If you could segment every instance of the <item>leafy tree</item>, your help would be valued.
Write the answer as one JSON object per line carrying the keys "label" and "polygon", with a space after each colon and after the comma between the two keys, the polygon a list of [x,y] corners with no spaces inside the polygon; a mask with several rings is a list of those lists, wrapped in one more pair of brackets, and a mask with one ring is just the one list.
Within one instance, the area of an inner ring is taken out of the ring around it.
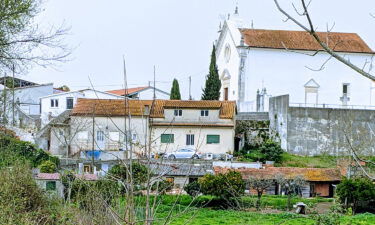
{"label": "leafy tree", "polygon": [[198,182],[196,181],[190,183],[186,185],[185,185],[184,189],[189,195],[194,197],[199,195],[200,193],[200,187]]}
{"label": "leafy tree", "polygon": [[337,187],[336,193],[339,197],[340,201],[344,204],[345,208],[352,207],[353,212],[357,211],[359,205],[365,203],[370,200],[374,201],[375,197],[375,185],[370,179],[366,178],[359,178],[349,179],[345,178]]}
{"label": "leafy tree", "polygon": [[49,65],[57,61],[63,61],[70,53],[67,47],[61,43],[62,37],[67,33],[68,29],[63,27],[47,29],[41,29],[34,21],[34,19],[41,10],[41,0],[7,0],[0,2],[0,69],[5,70],[10,69],[14,66],[20,69],[25,66],[32,64],[43,65]]}
{"label": "leafy tree", "polygon": [[263,145],[261,145],[259,149],[262,154],[264,154],[266,160],[273,161],[274,161],[277,163],[279,163],[281,161],[283,152],[284,152],[281,147],[280,144],[271,140],[267,140]]}
{"label": "leafy tree", "polygon": [[170,94],[170,99],[173,100],[181,100],[180,90],[179,88],[179,84],[177,79],[174,79],[173,82]]}
{"label": "leafy tree", "polygon": [[242,196],[244,193],[245,188],[245,184],[240,173],[235,171],[228,171],[230,172],[217,174],[218,175],[207,174],[198,180],[202,194],[211,195],[227,200],[229,200],[232,198],[236,198]]}
{"label": "leafy tree", "polygon": [[248,182],[250,188],[255,189],[253,190],[257,191],[257,198],[256,207],[258,211],[260,208],[261,202],[261,198],[264,192],[268,188],[272,186],[275,182],[273,179],[269,179],[265,177],[261,176],[257,176],[259,177],[253,177],[249,178],[247,182]]}
{"label": "leafy tree", "polygon": [[216,63],[216,55],[215,51],[216,51],[214,44],[213,47],[211,56],[211,60],[209,69],[209,73],[206,78],[205,87],[203,90],[202,99],[203,100],[219,100],[220,96],[221,82],[219,77],[218,70]]}
{"label": "leafy tree", "polygon": [[55,173],[57,170],[56,164],[49,160],[48,160],[46,161],[45,161],[39,165],[40,172],[43,173]]}
{"label": "leafy tree", "polygon": [[277,182],[285,192],[288,198],[287,201],[287,206],[289,211],[290,209],[291,211],[292,207],[291,199],[294,194],[296,194],[296,191],[300,189],[302,186],[306,184],[306,183],[305,179],[301,176],[297,176],[293,178],[286,177],[280,174],[276,175],[275,179]]}
{"label": "leafy tree", "polygon": [[168,191],[170,191],[173,187],[173,183],[169,181],[165,180],[159,181],[160,180],[156,181],[151,187],[152,192],[153,191],[157,191],[159,193],[164,195]]}
{"label": "leafy tree", "polygon": [[[147,180],[147,171],[148,171],[147,167],[142,164],[138,163],[133,163],[132,166],[132,175],[133,183],[137,185],[144,184]],[[114,166],[110,169],[108,173],[110,178],[118,179],[124,181],[125,181],[129,173],[127,168],[124,164],[119,164]]]}

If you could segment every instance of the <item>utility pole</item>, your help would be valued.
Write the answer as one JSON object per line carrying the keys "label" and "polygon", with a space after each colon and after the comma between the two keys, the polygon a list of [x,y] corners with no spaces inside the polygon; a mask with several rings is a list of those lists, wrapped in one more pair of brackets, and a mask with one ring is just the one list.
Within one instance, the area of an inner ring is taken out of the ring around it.
{"label": "utility pole", "polygon": [[92,118],[92,154],[91,158],[92,162],[92,173],[94,173],[94,159],[95,161],[94,157],[95,149],[94,151],[95,147],[95,109],[96,105],[94,103],[93,107]]}
{"label": "utility pole", "polygon": [[155,69],[155,64],[154,66],[153,81],[153,87],[154,85],[153,90],[153,100],[157,99],[156,98],[156,96],[155,83],[156,83],[155,78],[155,72],[156,74]]}
{"label": "utility pole", "polygon": [[191,76],[189,76],[189,100],[192,100],[191,93]]}
{"label": "utility pole", "polygon": [[12,70],[12,125],[15,126],[15,95],[14,90],[15,86],[14,82],[15,74],[15,67],[13,63]]}
{"label": "utility pole", "polygon": [[3,94],[3,126],[7,125],[6,124],[6,115],[7,117],[6,113],[7,97],[7,89],[6,91],[7,85],[6,87],[7,79],[6,75],[4,72],[3,83],[4,87]]}

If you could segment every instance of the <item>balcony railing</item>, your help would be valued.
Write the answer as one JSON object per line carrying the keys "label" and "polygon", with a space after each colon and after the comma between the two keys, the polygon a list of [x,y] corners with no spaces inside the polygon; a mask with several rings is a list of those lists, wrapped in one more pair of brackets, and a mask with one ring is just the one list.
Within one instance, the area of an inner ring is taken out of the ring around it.
{"label": "balcony railing", "polygon": [[370,105],[349,105],[331,104],[322,104],[304,103],[289,103],[289,107],[301,107],[320,108],[324,108],[349,109],[354,109],[371,110],[375,110],[375,104],[374,106]]}

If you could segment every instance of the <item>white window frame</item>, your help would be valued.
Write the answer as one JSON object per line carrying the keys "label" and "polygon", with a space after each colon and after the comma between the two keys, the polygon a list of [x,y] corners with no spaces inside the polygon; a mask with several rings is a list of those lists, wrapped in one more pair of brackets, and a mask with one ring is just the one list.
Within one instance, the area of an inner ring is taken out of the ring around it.
{"label": "white window frame", "polygon": [[174,109],[174,116],[177,117],[181,117],[182,115],[182,109]]}
{"label": "white window frame", "polygon": [[57,99],[53,98],[55,99],[50,99],[50,108],[59,108],[59,99]]}
{"label": "white window frame", "polygon": [[201,110],[201,112],[200,116],[203,117],[208,117],[209,115],[209,110]]}
{"label": "white window frame", "polygon": [[343,83],[342,86],[342,94],[345,95],[344,90],[344,86],[346,86],[346,96],[350,96],[350,83]]}
{"label": "white window frame", "polygon": [[96,141],[103,142],[104,140],[104,131],[98,130],[100,131],[96,131]]}
{"label": "white window frame", "polygon": [[194,144],[195,140],[195,135],[193,134],[186,134],[186,145],[189,146],[194,146],[195,142]]}

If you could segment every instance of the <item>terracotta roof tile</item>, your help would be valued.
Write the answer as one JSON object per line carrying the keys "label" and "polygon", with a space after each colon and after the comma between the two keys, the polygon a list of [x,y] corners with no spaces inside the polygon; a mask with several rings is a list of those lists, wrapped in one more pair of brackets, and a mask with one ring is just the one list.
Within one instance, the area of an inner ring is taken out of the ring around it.
{"label": "terracotta roof tile", "polygon": [[[118,99],[78,99],[76,104],[73,109],[71,115],[76,116],[91,116],[93,113],[97,116],[123,116],[128,114],[129,110],[131,115],[136,116],[140,116],[144,115],[145,106],[147,106],[151,109],[153,102],[152,100],[139,100],[131,99],[127,100],[127,104],[129,104],[129,107],[125,107],[124,100]],[[220,109],[220,118],[227,119],[232,119],[236,112],[236,107],[234,101],[192,101],[170,100],[155,100],[153,109],[151,113],[151,117],[158,118],[164,117],[164,108],[178,108],[201,109]]]}
{"label": "terracotta roof tile", "polygon": [[59,180],[60,178],[60,174],[58,173],[38,173],[35,178],[39,180]]}
{"label": "terracotta roof tile", "polygon": [[113,90],[105,91],[109,93],[118,95],[123,96],[127,94],[128,95],[130,95],[143,90],[149,88],[149,86],[145,86],[143,87],[139,87],[124,89]]}
{"label": "terracotta roof tile", "polygon": [[[292,50],[306,50],[313,51],[322,50],[322,48],[310,34],[304,31],[273,30],[253,29],[239,29],[244,37],[245,44],[251,47],[260,48],[264,48],[285,49],[285,47]],[[368,53],[372,54],[374,53],[365,42],[361,39],[359,35],[355,33],[317,32],[318,36],[331,48],[338,52],[363,53]]]}
{"label": "terracotta roof tile", "polygon": [[[282,167],[268,167],[270,168],[262,169],[246,168],[234,169],[241,173],[243,178],[247,179],[250,177],[255,177],[260,176],[265,177],[270,179],[274,179],[277,174],[281,174],[288,178],[293,178],[300,175],[304,177],[308,181],[313,181],[317,182],[322,181],[340,181],[342,177],[339,169],[335,168],[304,168]],[[214,169],[215,173],[224,173],[232,169],[228,168],[216,167]]]}

